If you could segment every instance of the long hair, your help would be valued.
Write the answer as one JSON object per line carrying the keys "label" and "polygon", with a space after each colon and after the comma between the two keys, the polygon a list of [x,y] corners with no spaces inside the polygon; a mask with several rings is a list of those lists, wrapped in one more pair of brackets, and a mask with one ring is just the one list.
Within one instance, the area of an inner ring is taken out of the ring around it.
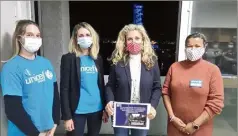
{"label": "long hair", "polygon": [[40,31],[39,27],[34,21],[30,20],[18,20],[17,23],[12,39],[12,43],[13,51],[12,56],[9,58],[11,59],[17,55],[19,54],[21,47],[21,45],[19,44],[21,44],[19,40],[20,40],[20,36],[24,35],[26,32],[26,27],[29,25],[35,25]]}
{"label": "long hair", "polygon": [[90,53],[89,54],[93,59],[97,59],[97,58],[99,51],[99,37],[97,33],[91,25],[85,22],[81,22],[83,23],[80,23],[76,25],[75,26],[73,30],[71,38],[69,44],[69,51],[70,53],[74,53],[77,55],[75,56],[80,56],[81,52],[80,48],[77,44],[77,33],[80,28],[84,28],[88,30],[90,32],[92,39],[93,42],[89,50]]}
{"label": "long hair", "polygon": [[116,46],[110,58],[109,59],[113,64],[117,64],[119,61],[123,61],[125,65],[127,65],[129,58],[129,52],[125,50],[126,46],[126,37],[128,32],[136,30],[137,31],[142,35],[142,40],[143,44],[141,45],[142,47],[141,53],[142,57],[142,61],[146,66],[147,70],[148,69],[152,68],[157,60],[157,57],[153,49],[149,38],[147,33],[145,29],[142,25],[130,24],[125,26],[124,27],[119,33],[119,35],[117,39]]}

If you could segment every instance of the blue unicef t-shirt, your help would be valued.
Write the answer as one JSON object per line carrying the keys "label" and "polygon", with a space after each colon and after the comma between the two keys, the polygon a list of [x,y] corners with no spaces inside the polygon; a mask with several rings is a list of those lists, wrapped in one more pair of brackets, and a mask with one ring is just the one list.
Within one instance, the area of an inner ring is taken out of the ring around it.
{"label": "blue unicef t-shirt", "polygon": [[[38,56],[33,60],[29,60],[24,58],[20,56],[16,56],[3,65],[1,76],[1,82],[3,95],[7,95],[22,96],[22,103],[25,110],[30,116],[33,123],[40,132],[53,128],[54,124],[52,114],[53,99],[54,91],[54,82],[56,82],[56,79],[54,71],[50,61],[42,57]],[[25,136],[12,121],[8,121],[8,136]]]}
{"label": "blue unicef t-shirt", "polygon": [[80,61],[81,69],[80,67],[81,75],[81,86],[79,92],[80,90],[80,97],[78,106],[76,110],[76,114],[84,114],[96,112],[102,110],[103,107],[102,104],[100,93],[98,85],[98,72],[93,59],[89,56],[82,56],[80,57]]}

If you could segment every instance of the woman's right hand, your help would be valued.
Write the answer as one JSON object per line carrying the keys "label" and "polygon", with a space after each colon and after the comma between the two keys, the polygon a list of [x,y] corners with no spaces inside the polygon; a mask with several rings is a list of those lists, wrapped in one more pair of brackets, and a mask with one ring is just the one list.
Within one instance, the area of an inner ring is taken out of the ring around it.
{"label": "woman's right hand", "polygon": [[173,125],[180,131],[186,133],[184,132],[185,130],[186,124],[180,119],[176,117],[175,116],[172,122]]}
{"label": "woman's right hand", "polygon": [[64,121],[64,124],[65,130],[70,131],[74,130],[74,123],[72,119]]}
{"label": "woman's right hand", "polygon": [[109,116],[112,116],[113,114],[113,101],[109,101],[111,102],[108,102],[105,108]]}

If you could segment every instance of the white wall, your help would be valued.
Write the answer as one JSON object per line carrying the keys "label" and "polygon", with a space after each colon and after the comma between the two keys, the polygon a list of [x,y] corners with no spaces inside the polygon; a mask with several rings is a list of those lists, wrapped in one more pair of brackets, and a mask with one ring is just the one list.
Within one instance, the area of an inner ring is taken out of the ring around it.
{"label": "white wall", "polygon": [[192,25],[192,27],[219,28],[237,28],[237,1],[200,1],[202,2],[197,1],[195,2],[194,0],[193,5]]}
{"label": "white wall", "polygon": [[[0,29],[1,27],[0,34],[0,59],[1,61],[6,60],[11,56],[12,52],[11,41],[11,37],[14,31],[15,27],[16,21],[20,19],[30,19],[32,18],[31,9],[31,2],[29,1],[0,1],[1,13],[1,22]],[[6,119],[4,111],[4,106],[2,94],[0,89],[0,136],[6,136],[7,134],[7,126]],[[0,72],[1,70],[2,64],[0,61]]]}

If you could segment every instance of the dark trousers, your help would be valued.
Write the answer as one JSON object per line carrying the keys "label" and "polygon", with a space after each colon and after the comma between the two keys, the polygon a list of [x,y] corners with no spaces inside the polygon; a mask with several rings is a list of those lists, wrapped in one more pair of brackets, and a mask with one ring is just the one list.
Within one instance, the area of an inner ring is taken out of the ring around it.
{"label": "dark trousers", "polygon": [[103,113],[102,111],[98,111],[100,112],[96,112],[87,114],[75,114],[74,118],[73,116],[74,125],[75,129],[71,132],[67,132],[67,136],[83,136],[84,134],[84,130],[86,122],[87,120],[87,129],[88,131],[87,136],[99,136],[100,128],[101,130],[102,118]]}
{"label": "dark trousers", "polygon": [[129,130],[131,130],[131,136],[146,136],[148,131],[149,130],[135,129],[121,128],[115,128],[114,126],[114,136],[129,136]]}

